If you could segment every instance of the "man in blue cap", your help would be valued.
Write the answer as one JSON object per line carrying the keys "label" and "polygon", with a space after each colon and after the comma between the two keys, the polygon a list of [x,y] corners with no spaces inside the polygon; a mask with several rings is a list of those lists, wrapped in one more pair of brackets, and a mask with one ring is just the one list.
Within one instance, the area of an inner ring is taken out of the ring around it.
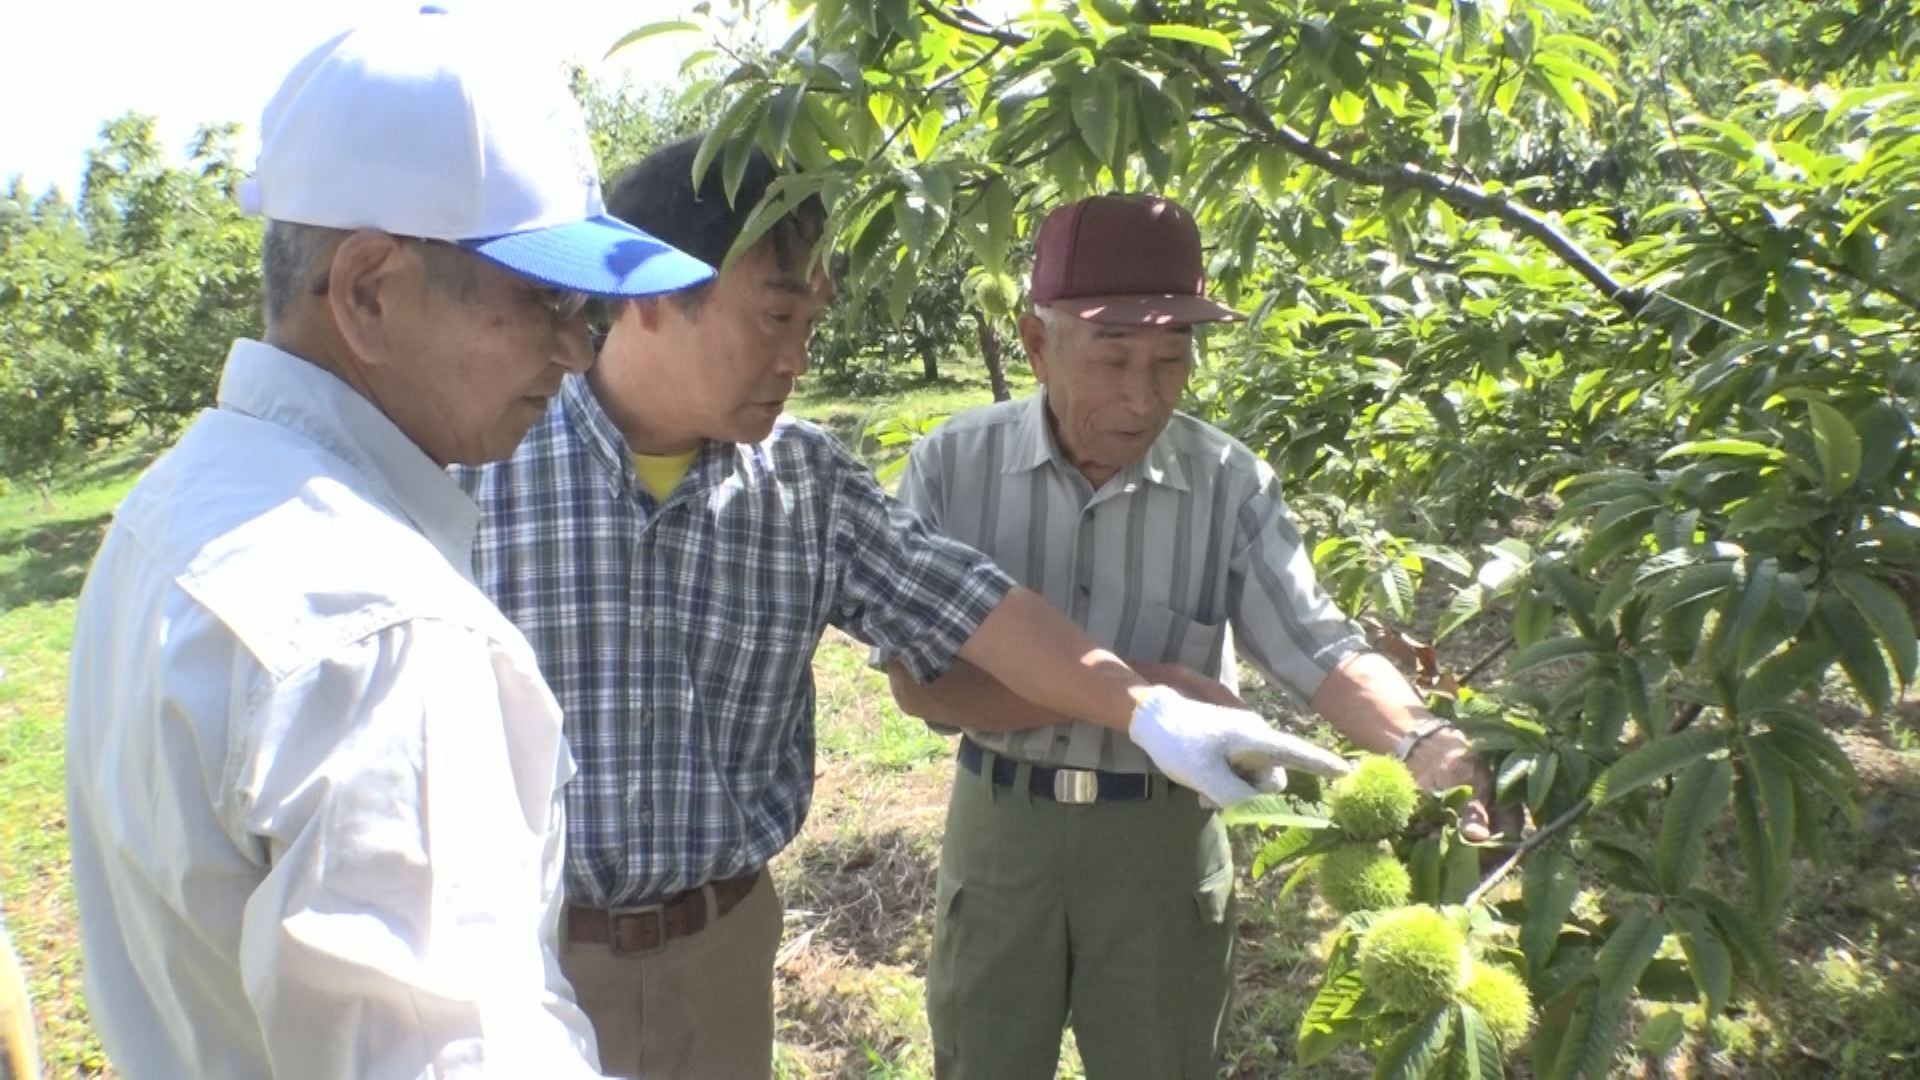
{"label": "man in blue cap", "polygon": [[266,341],[233,344],[217,400],[120,506],[79,600],[71,673],[67,755],[72,859],[92,1017],[115,1064],[129,1077],[593,1075],[596,1049],[555,958],[563,830],[559,788],[573,772],[557,706],[523,637],[472,584],[469,558],[478,512],[443,469],[509,455],[568,376],[591,363],[584,299],[645,296],[709,279],[711,267],[605,215],[584,125],[567,89],[453,17],[425,12],[339,35],[300,61],[265,111],[259,167],[242,198],[265,219]]}

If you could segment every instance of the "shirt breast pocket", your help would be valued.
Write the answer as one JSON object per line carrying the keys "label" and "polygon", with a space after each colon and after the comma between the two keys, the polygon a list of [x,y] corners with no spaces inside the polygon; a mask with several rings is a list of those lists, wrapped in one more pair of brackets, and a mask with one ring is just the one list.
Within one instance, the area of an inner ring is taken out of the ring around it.
{"label": "shirt breast pocket", "polygon": [[716,597],[716,606],[706,617],[697,619],[692,643],[700,658],[696,668],[709,694],[736,701],[759,690],[782,695],[790,693],[810,662],[815,635],[810,606],[801,595],[770,591],[753,594]]}
{"label": "shirt breast pocket", "polygon": [[[1229,646],[1229,628],[1225,622],[1211,623],[1200,622],[1163,606],[1143,601],[1134,620],[1132,634],[1120,650],[1127,659],[1180,664],[1210,677],[1218,677]],[[1228,685],[1233,686],[1232,671],[1228,670]]]}

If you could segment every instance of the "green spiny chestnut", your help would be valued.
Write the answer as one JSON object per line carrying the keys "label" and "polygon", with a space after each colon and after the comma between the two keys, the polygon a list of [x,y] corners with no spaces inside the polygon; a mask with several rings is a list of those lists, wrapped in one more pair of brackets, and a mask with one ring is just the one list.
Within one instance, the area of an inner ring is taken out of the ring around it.
{"label": "green spiny chestnut", "polygon": [[1512,1053],[1525,1043],[1531,1026],[1532,1010],[1530,995],[1524,982],[1508,967],[1478,962],[1469,964],[1466,980],[1460,989],[1460,999],[1475,1009],[1485,1021],[1503,1053]]}
{"label": "green spiny chestnut", "polygon": [[1325,855],[1318,869],[1321,895],[1329,905],[1343,914],[1394,908],[1405,905],[1410,897],[1411,881],[1407,869],[1391,852],[1374,843],[1353,843],[1344,845]]}
{"label": "green spiny chestnut", "polygon": [[1332,822],[1350,837],[1361,840],[1379,840],[1396,836],[1406,827],[1419,802],[1419,789],[1411,774],[1402,763],[1384,755],[1361,758],[1352,772],[1332,783],[1326,798]]}
{"label": "green spiny chestnut", "polygon": [[1431,906],[1411,906],[1385,913],[1367,931],[1357,954],[1359,971],[1365,984],[1391,1009],[1419,1013],[1452,1001],[1464,975],[1468,959],[1465,936],[1455,922]]}

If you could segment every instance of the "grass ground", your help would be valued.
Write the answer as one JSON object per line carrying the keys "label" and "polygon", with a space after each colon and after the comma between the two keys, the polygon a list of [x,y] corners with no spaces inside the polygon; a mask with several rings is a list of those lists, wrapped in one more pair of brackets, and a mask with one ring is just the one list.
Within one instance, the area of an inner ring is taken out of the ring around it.
{"label": "grass ground", "polygon": [[[932,1073],[923,993],[931,904],[952,746],[897,710],[856,642],[832,632],[815,659],[820,742],[814,808],[800,839],[773,865],[789,914],[779,960],[779,1070],[782,1078],[919,1078]],[[1800,865],[1781,942],[1787,958],[1784,994],[1770,1003],[1743,1002],[1727,1017],[1696,1029],[1679,1051],[1656,1060],[1622,1048],[1620,1071],[1646,1077],[1920,1076],[1920,807],[1920,754],[1910,748],[1920,709],[1914,706],[1899,727],[1846,720],[1848,749],[1862,769],[1865,819],[1861,830],[1837,832],[1825,866]],[[88,1027],[66,863],[61,743],[65,661],[75,596],[97,537],[149,453],[136,447],[58,477],[50,504],[33,490],[0,494],[0,860],[8,928],[30,974],[49,1077],[113,1075]],[[1334,917],[1304,892],[1275,904],[1276,880],[1241,883],[1237,995],[1223,1047],[1222,1077],[1358,1077],[1371,1071],[1357,1056],[1305,1071],[1292,1064],[1293,1029],[1318,980],[1318,948]],[[928,417],[987,400],[983,373],[960,367],[949,382],[918,390],[905,373],[882,394],[854,402],[826,394],[797,397],[794,409],[858,442],[867,420],[900,408]],[[1080,1075],[1069,1041],[1061,1075]],[[1255,691],[1256,705],[1275,706],[1274,696]]]}
{"label": "grass ground", "polygon": [[149,448],[133,447],[63,472],[55,480],[51,500],[32,487],[18,486],[0,496],[0,887],[9,935],[23,962],[37,1010],[47,1073],[58,1077],[101,1074],[107,1064],[89,1027],[80,985],[80,966],[66,856],[63,742],[66,658],[71,642],[74,603],[93,552],[114,508],[151,455]]}

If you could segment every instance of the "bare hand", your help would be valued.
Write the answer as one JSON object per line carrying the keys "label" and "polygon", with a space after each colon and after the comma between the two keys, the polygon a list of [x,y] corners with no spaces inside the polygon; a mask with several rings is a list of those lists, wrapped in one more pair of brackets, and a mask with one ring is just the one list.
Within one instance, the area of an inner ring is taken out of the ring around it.
{"label": "bare hand", "polygon": [[1480,843],[1488,841],[1493,835],[1490,813],[1493,793],[1491,771],[1482,760],[1473,755],[1466,738],[1457,731],[1448,729],[1423,740],[1406,762],[1417,783],[1428,790],[1441,791],[1464,785],[1472,785],[1474,798],[1461,813],[1460,835],[1469,842]]}

